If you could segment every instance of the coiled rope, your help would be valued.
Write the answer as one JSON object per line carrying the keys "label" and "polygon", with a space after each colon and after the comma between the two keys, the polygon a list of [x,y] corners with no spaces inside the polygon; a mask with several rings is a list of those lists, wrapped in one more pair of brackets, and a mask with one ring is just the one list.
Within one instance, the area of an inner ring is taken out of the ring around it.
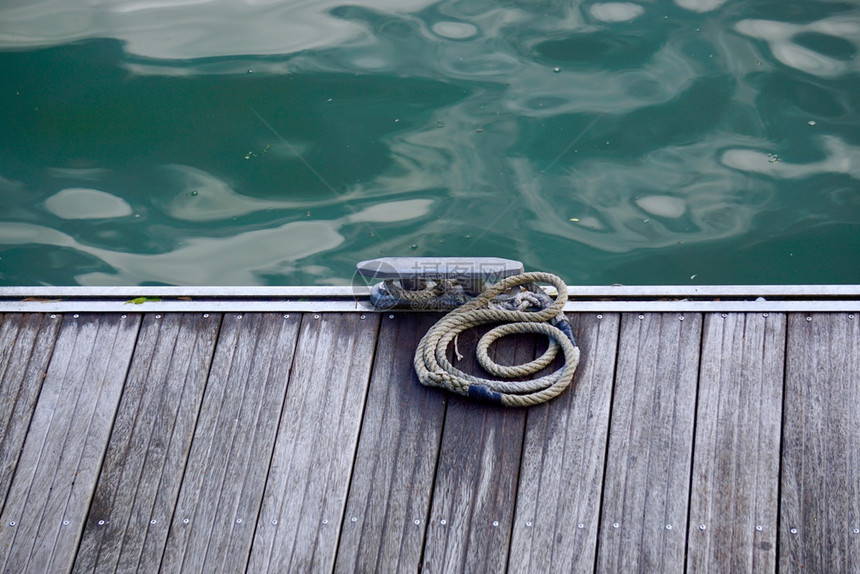
{"label": "coiled rope", "polygon": [[[508,406],[530,406],[547,401],[557,396],[570,384],[579,361],[580,352],[571,335],[550,323],[564,317],[562,311],[567,299],[567,285],[558,277],[550,273],[532,272],[509,277],[489,287],[478,296],[447,314],[428,331],[419,343],[414,360],[415,368],[421,383],[427,386],[437,386],[462,395]],[[446,356],[447,347],[463,331],[480,325],[503,322],[488,332],[478,342],[476,353],[480,365],[492,375],[507,379],[529,376],[548,366],[557,355],[559,348],[564,352],[565,364],[561,369],[536,379],[523,381],[501,381],[473,376],[454,367]],[[513,366],[499,365],[490,359],[487,352],[490,345],[499,338],[517,333],[534,333],[548,335],[550,343],[544,354],[529,363]],[[512,310],[500,308],[493,299],[517,286],[525,289],[526,301],[539,290],[536,283],[547,283],[556,287],[558,294],[552,303],[536,311]]]}

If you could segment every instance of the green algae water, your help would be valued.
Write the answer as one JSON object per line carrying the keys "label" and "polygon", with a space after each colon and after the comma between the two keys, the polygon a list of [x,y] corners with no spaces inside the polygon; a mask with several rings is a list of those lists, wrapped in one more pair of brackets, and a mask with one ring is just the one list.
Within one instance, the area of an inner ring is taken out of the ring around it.
{"label": "green algae water", "polygon": [[497,256],[522,260],[528,269],[555,272],[572,284],[665,284],[860,283],[860,7],[855,2],[686,0],[628,2],[429,0],[306,1],[3,0],[0,11],[0,285],[337,285],[351,282],[355,261],[383,256]]}

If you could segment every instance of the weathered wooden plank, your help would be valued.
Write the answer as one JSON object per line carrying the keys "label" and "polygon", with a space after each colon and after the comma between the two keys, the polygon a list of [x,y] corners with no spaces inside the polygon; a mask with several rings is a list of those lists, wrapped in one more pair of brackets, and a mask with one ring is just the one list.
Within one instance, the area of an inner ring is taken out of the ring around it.
{"label": "weathered wooden plank", "polygon": [[174,511],[161,566],[163,571],[178,572],[242,571],[246,565],[261,501],[296,344],[300,316],[276,314],[226,314],[223,320],[182,484]]}
{"label": "weathered wooden plank", "polygon": [[684,570],[684,552],[691,467],[691,456],[702,319],[698,314],[623,314],[612,411],[597,560],[598,572],[679,572]]}
{"label": "weathered wooden plank", "polygon": [[333,567],[370,374],[380,315],[336,314],[307,314],[302,324],[296,356],[259,518],[249,564],[250,572],[330,571]]}
{"label": "weathered wooden plank", "polygon": [[7,572],[39,571],[62,572],[71,568],[87,511],[96,482],[140,323],[140,315],[82,316],[64,318],[0,523],[0,561]]}
{"label": "weathered wooden plank", "polygon": [[24,315],[17,314],[0,316],[0,512],[3,507],[26,435],[62,319],[59,315],[33,314]]}
{"label": "weathered wooden plank", "polygon": [[786,370],[785,411],[783,434],[780,519],[779,534],[781,572],[860,572],[860,424],[860,319],[857,315],[835,314],[790,314],[788,321],[788,354]]}
{"label": "weathered wooden plank", "polygon": [[[422,572],[502,572],[506,565],[511,536],[523,438],[526,409],[507,408],[475,402],[458,395],[451,395],[447,409],[423,556]],[[528,336],[505,337],[494,345],[494,360],[502,364],[522,364],[535,358],[535,340]],[[459,347],[465,357],[459,368],[489,376],[478,367],[473,350],[481,330],[460,334]]]}
{"label": "weathered wooden plank", "polygon": [[419,340],[439,316],[429,314],[398,314],[382,320],[367,401],[335,568],[339,572],[394,572],[417,571],[419,567],[447,397],[441,390],[424,387],[418,381],[414,371],[413,356]]}
{"label": "weathered wooden plank", "polygon": [[582,356],[571,389],[552,401],[528,410],[521,475],[516,503],[516,514],[508,571],[517,573],[574,572],[591,571],[594,567],[610,408],[619,332],[620,316],[616,314],[596,315],[571,315],[571,323],[580,345]]}
{"label": "weathered wooden plank", "polygon": [[144,318],[126,384],[74,567],[75,572],[100,571],[157,571],[160,561],[190,446],[220,323],[220,315],[188,314],[148,314]]}
{"label": "weathered wooden plank", "polygon": [[691,572],[774,572],[776,567],[777,511],[779,480],[779,457],[782,411],[786,319],[784,314],[715,314],[706,314],[703,336],[695,441],[687,565]]}

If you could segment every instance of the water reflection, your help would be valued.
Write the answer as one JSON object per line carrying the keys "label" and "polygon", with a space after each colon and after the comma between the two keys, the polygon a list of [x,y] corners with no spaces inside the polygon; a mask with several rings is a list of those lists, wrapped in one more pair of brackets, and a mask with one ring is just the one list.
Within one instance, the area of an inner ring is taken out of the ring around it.
{"label": "water reflection", "polygon": [[[9,129],[0,138],[0,241],[15,258],[59,252],[56,260],[94,260],[86,269],[68,268],[69,281],[92,284],[157,282],[195,284],[343,282],[355,260],[382,255],[505,255],[562,273],[590,262],[574,280],[611,283],[619,262],[695,245],[743,245],[813,216],[838,222],[860,217],[856,204],[845,200],[856,187],[860,154],[855,53],[860,45],[860,11],[830,4],[790,20],[752,2],[728,4],[723,0],[677,0],[673,3],[593,2],[505,3],[490,1],[374,0],[362,3],[193,0],[113,2],[108,7],[81,0],[0,5],[0,65],[11,87],[0,95],[0,118]],[[31,276],[3,281],[40,282],[37,268]],[[71,45],[86,38],[114,39]]]}

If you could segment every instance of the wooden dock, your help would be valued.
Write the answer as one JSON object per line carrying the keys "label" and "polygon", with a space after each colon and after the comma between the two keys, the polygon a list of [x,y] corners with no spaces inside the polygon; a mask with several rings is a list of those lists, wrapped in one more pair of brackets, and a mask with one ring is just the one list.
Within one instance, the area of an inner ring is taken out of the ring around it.
{"label": "wooden dock", "polygon": [[[528,409],[507,409],[475,403],[418,384],[411,363],[417,341],[438,316],[416,313],[322,312],[144,312],[130,304],[124,313],[9,313],[0,315],[0,562],[3,572],[672,572],[860,572],[860,315],[853,312],[569,312],[583,355],[572,387],[552,402]],[[501,341],[494,352],[501,362],[524,362],[540,350],[541,340],[527,336]],[[474,346],[474,334],[460,338],[460,351]],[[478,372],[469,353],[460,365]]]}

